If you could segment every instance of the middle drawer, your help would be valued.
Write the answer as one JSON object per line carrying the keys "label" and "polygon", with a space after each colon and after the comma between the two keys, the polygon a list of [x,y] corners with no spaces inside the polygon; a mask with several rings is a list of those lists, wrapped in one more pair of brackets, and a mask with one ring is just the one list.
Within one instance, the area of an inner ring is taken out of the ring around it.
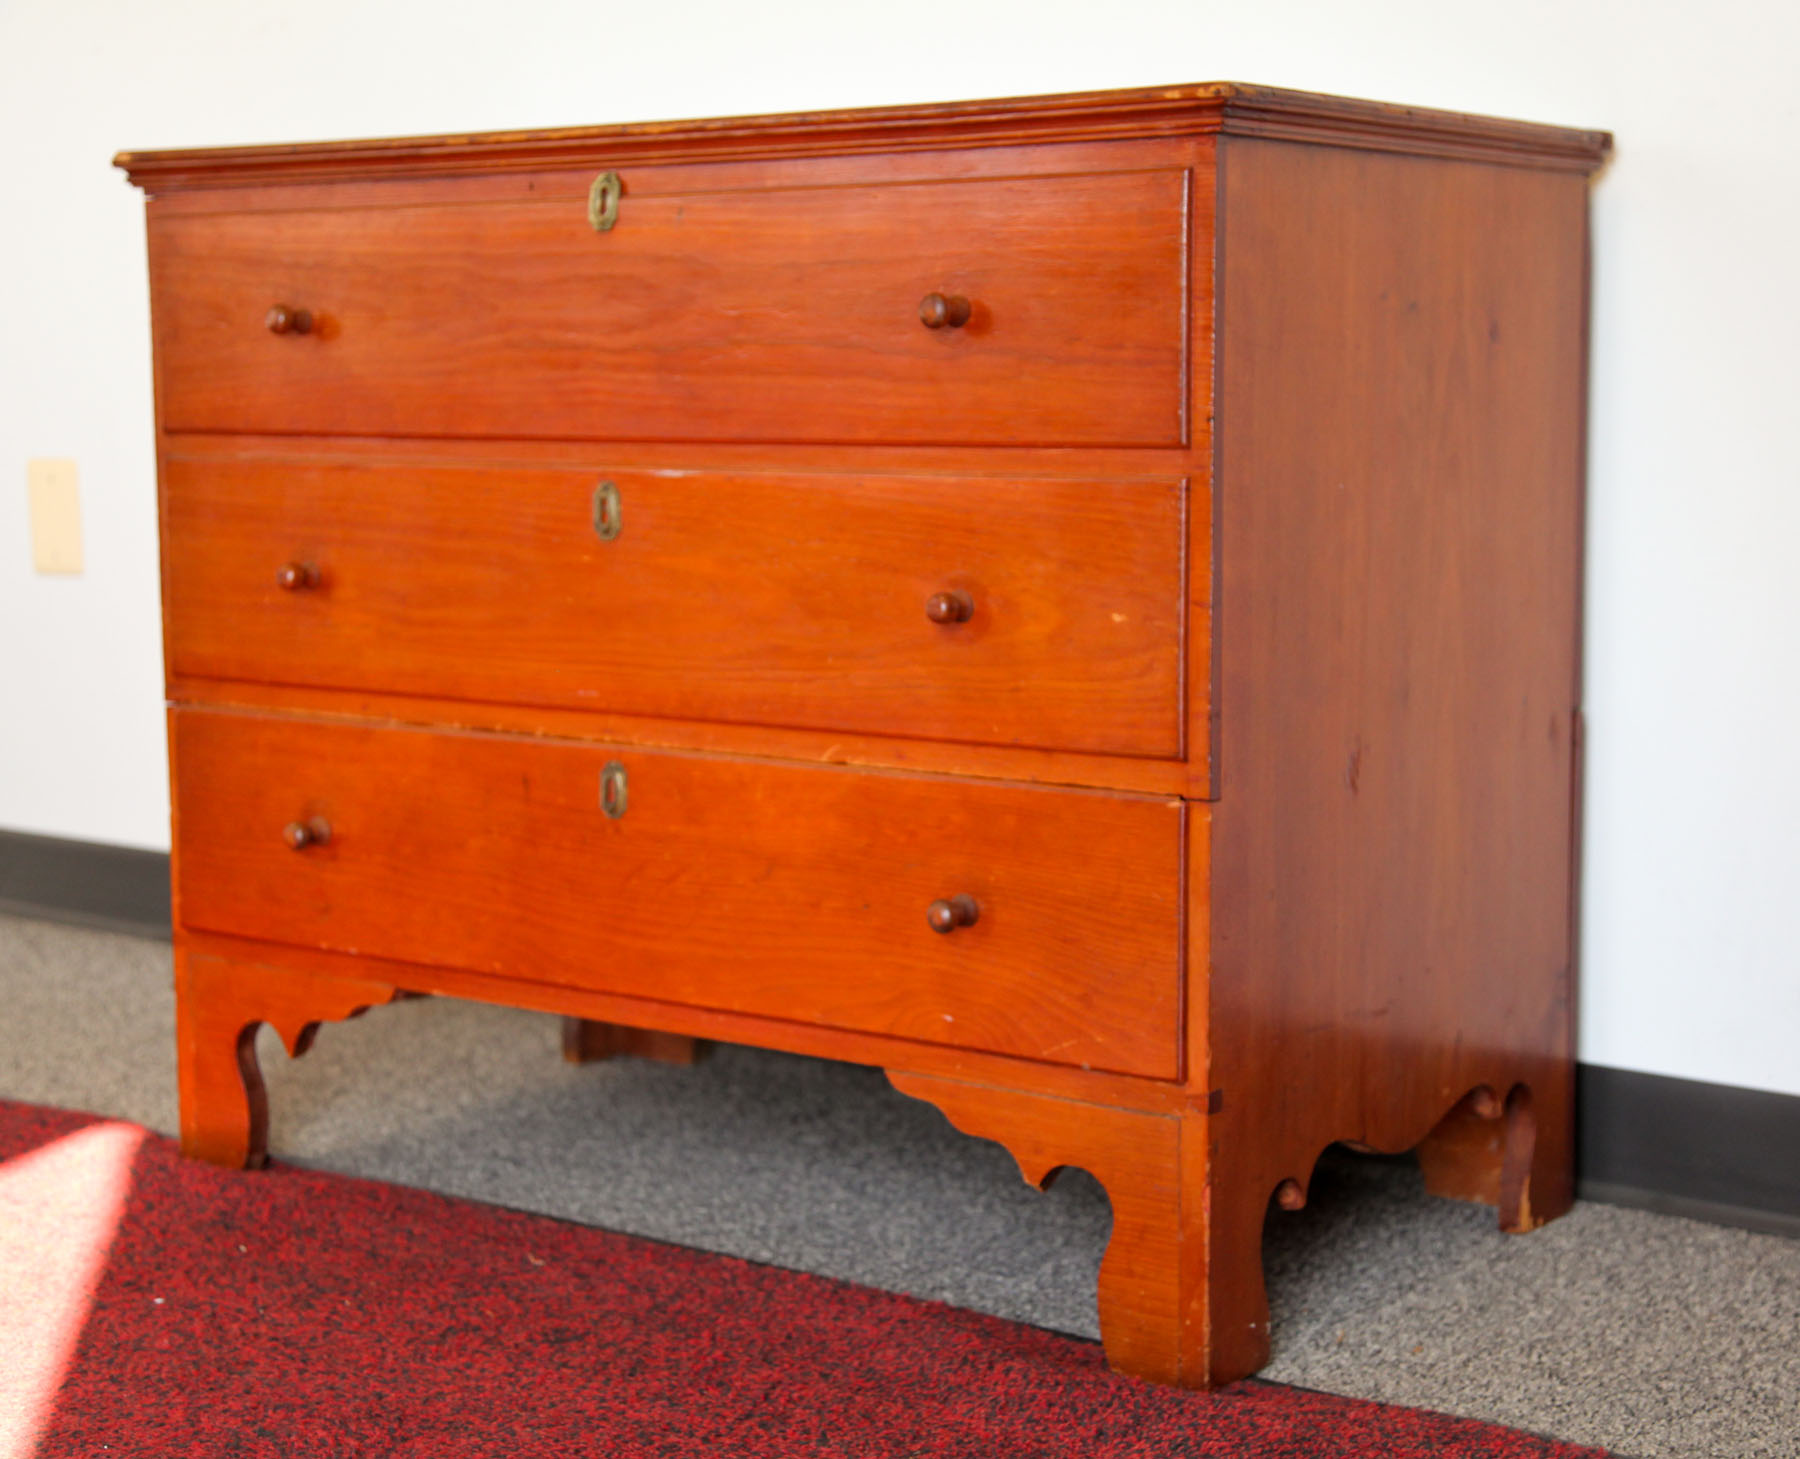
{"label": "middle drawer", "polygon": [[1124,755],[1172,757],[1180,754],[1184,482],[695,473],[172,458],[165,463],[165,601],[171,672],[182,675]]}

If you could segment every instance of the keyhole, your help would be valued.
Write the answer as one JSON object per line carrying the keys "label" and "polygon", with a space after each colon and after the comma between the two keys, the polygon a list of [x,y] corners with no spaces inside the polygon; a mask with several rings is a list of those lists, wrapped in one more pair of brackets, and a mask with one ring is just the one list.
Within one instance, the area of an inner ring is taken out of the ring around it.
{"label": "keyhole", "polygon": [[592,504],[593,529],[602,541],[612,541],[619,535],[622,525],[622,505],[619,490],[612,481],[602,481],[595,487]]}
{"label": "keyhole", "polygon": [[626,769],[620,762],[608,762],[602,769],[600,788],[600,803],[604,814],[610,819],[619,819],[625,814],[628,796],[628,786]]}

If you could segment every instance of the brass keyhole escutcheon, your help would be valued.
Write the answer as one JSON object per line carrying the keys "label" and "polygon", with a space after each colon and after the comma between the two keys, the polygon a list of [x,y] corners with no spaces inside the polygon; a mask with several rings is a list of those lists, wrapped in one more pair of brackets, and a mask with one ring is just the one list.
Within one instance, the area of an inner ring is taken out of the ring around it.
{"label": "brass keyhole escutcheon", "polygon": [[626,769],[622,763],[614,761],[606,764],[602,769],[600,785],[600,802],[603,813],[610,819],[620,819],[626,812],[628,801],[628,781]]}
{"label": "brass keyhole escutcheon", "polygon": [[616,224],[623,184],[617,171],[606,171],[598,175],[591,186],[588,203],[588,216],[591,226],[598,232],[610,231]]}
{"label": "brass keyhole escutcheon", "polygon": [[611,541],[617,538],[622,528],[622,506],[619,488],[611,481],[602,481],[594,489],[592,501],[592,515],[594,530],[601,541]]}

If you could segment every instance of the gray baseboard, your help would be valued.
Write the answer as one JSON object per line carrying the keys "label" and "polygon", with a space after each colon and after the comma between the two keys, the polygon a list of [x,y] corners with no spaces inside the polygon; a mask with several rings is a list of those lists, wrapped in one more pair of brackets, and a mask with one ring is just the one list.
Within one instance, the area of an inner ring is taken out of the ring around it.
{"label": "gray baseboard", "polygon": [[1577,1084],[1578,1194],[1587,1198],[1800,1237],[1800,1097],[1591,1065],[1580,1065]]}
{"label": "gray baseboard", "polygon": [[[1800,1238],[1800,1097],[1583,1064],[1578,1071],[1578,1194],[1587,1198]],[[0,911],[165,939],[171,927],[168,857],[164,854],[0,830]]]}
{"label": "gray baseboard", "polygon": [[66,923],[165,939],[171,934],[171,907],[168,854],[0,830],[0,910]]}

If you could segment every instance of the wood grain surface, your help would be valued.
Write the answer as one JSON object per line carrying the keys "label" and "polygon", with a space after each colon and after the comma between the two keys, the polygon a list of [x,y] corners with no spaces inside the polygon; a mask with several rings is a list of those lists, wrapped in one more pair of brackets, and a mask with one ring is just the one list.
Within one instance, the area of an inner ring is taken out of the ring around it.
{"label": "wood grain surface", "polygon": [[307,1052],[322,1022],[345,1020],[401,996],[397,988],[368,978],[323,975],[270,979],[263,970],[233,959],[191,950],[178,934],[175,949],[176,1031],[181,1143],[185,1155],[232,1168],[260,1168],[267,1160],[268,1116],[267,1097],[255,1050],[256,1029],[265,1024],[275,1029],[292,1058]]}
{"label": "wood grain surface", "polygon": [[1589,173],[1604,163],[1612,142],[1608,133],[1233,82],[1208,82],[1144,88],[792,114],[348,141],[123,152],[113,159],[138,184],[159,195],[261,183],[400,176],[444,179],[593,162],[836,156],[863,158],[976,143],[987,147],[1166,136],[1278,136],[1292,141]]}
{"label": "wood grain surface", "polygon": [[[596,234],[582,204],[549,200],[161,217],[149,229],[160,403],[164,430],[457,437],[1167,445],[1184,443],[1187,172],[1182,168],[857,186],[767,187],[748,163],[729,186],[685,195],[626,178],[617,227]],[[962,329],[928,329],[919,318],[920,300],[933,291],[969,298],[974,314]],[[274,336],[264,322],[275,306],[312,312],[307,335]]]}
{"label": "wood grain surface", "polygon": [[174,706],[215,706],[361,722],[497,732],[588,742],[785,759],[793,762],[976,777],[1205,799],[1205,765],[1162,760],[810,730],[492,703],[483,701],[180,676],[168,684]]}
{"label": "wood grain surface", "polygon": [[562,1051],[565,1062],[580,1064],[602,1061],[616,1057],[636,1057],[688,1067],[706,1057],[713,1047],[710,1042],[672,1033],[568,1016],[561,1019]]}
{"label": "wood grain surface", "polygon": [[[171,716],[181,803],[177,834],[184,927],[483,971],[1152,1077],[1180,1075],[1182,802],[420,731],[373,729],[186,709]],[[945,936],[926,923],[932,901],[960,893],[980,902],[980,922]],[[602,811],[599,780],[610,763],[628,774],[628,807],[616,820]],[[330,841],[295,852],[282,838],[286,823],[317,817],[331,825]]]}
{"label": "wood grain surface", "polygon": [[[289,982],[320,976],[328,979],[379,982],[417,995],[452,997],[502,1006],[746,1045],[986,1085],[1027,1088],[1055,1097],[1155,1113],[1184,1112],[1194,1103],[1181,1082],[1023,1059],[965,1048],[685,1004],[509,974],[498,974],[233,936],[177,926],[176,945],[241,964],[236,980],[246,986],[262,981]],[[1195,805],[1188,815],[1204,820],[1208,808]]]}
{"label": "wood grain surface", "polygon": [[[298,460],[230,462],[173,458],[164,463],[166,631],[174,674],[650,715],[1172,758],[1181,754],[1185,484],[1177,482],[842,476],[363,466]],[[620,512],[616,536],[604,541],[593,525],[593,497],[608,482]],[[932,599],[954,593],[967,620],[932,622]]]}
{"label": "wood grain surface", "polygon": [[[1012,1154],[1026,1183],[1044,1190],[1067,1165],[1085,1169],[1107,1189],[1113,1223],[1096,1285],[1106,1359],[1117,1369],[1162,1382],[1209,1387],[1211,1342],[1214,1315],[1209,1305],[1206,1172],[1207,1116],[1149,1114],[890,1070],[889,1079],[901,1092],[933,1104],[962,1132],[998,1142]],[[1260,1245],[1229,1253],[1229,1259],[1260,1264]]]}
{"label": "wood grain surface", "polygon": [[1526,1208],[1542,1219],[1570,1202],[1572,746],[1576,714],[1586,292],[1585,187],[1580,177],[1233,140],[1224,145],[1220,420],[1220,799],[1214,823],[1210,1005],[1216,1146],[1214,1219],[1259,1224],[1269,1194],[1285,1177],[1303,1181],[1330,1139],[1392,1151],[1412,1147],[1477,1085],[1503,1098],[1528,1085],[1536,1124]]}

